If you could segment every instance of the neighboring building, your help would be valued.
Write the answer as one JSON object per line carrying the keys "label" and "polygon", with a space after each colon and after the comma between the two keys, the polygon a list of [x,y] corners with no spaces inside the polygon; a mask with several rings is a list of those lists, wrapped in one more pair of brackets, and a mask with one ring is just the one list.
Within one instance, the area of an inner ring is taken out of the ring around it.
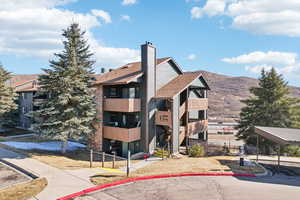
{"label": "neighboring building", "polygon": [[32,123],[32,119],[26,115],[37,108],[34,106],[34,102],[39,100],[41,99],[36,96],[37,88],[37,79],[32,79],[34,80],[27,80],[15,83],[14,86],[16,91],[18,95],[18,100],[19,118],[19,122],[18,127],[26,129],[30,128]]}
{"label": "neighboring building", "polygon": [[152,153],[156,147],[166,147],[168,143],[172,153],[178,152],[181,144],[189,138],[198,138],[203,140],[207,140],[207,126],[208,128],[207,113],[208,106],[207,91],[209,87],[200,72],[183,72],[176,62],[170,57],[166,58],[156,59],[156,49],[152,44],[147,43],[141,46],[141,62],[136,62],[128,64],[97,77],[95,84],[96,90],[97,114],[98,121],[96,125],[96,143],[97,149],[108,152],[115,151],[120,155],[126,156],[128,149],[131,153],[146,152]]}
{"label": "neighboring building", "polygon": [[[97,121],[94,125],[96,129],[95,140],[96,149],[100,151],[110,152],[115,151],[119,155],[126,156],[129,149],[132,154],[140,152],[145,152],[152,153],[156,147],[169,147],[172,153],[178,152],[181,144],[188,142],[188,138],[197,138],[203,140],[207,140],[207,131],[208,127],[207,112],[208,106],[207,91],[209,87],[200,72],[184,72],[171,57],[156,59],[156,49],[151,43],[147,43],[141,46],[141,62],[136,62],[127,64],[117,69],[111,70],[105,74],[96,75],[94,84],[96,94],[97,112]],[[31,127],[32,120],[25,115],[29,112],[35,109],[33,105],[34,101],[40,100],[36,95],[37,88],[36,79],[16,84],[16,90],[19,94],[20,120],[20,126],[27,128]]]}

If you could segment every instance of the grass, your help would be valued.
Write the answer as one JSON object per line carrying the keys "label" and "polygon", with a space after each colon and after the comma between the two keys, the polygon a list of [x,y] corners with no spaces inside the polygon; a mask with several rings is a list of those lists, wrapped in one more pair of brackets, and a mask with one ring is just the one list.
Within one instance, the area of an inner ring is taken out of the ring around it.
{"label": "grass", "polygon": [[[38,150],[25,150],[17,149],[8,145],[0,144],[0,148],[1,147],[8,149],[27,156],[40,161],[51,166],[61,169],[74,170],[72,169],[90,168],[90,154],[88,150],[78,150],[62,154],[59,152],[48,151]],[[13,138],[5,141],[29,142],[43,142],[50,141],[36,136],[31,137]],[[101,158],[94,154],[94,158],[93,167],[102,167],[102,162],[100,162]],[[126,165],[126,160],[122,161],[115,161],[115,168],[119,168]],[[111,168],[113,163],[110,161],[105,161],[104,167]],[[132,161],[133,163],[138,161]]]}
{"label": "grass", "polygon": [[25,200],[37,195],[39,193],[45,188],[47,184],[47,180],[44,178],[38,178],[28,182],[16,184],[16,185],[0,190],[0,199],[7,200]]}
{"label": "grass", "polygon": [[94,176],[89,180],[96,185],[99,185],[108,183],[129,178],[145,176],[157,175],[166,174],[189,173],[200,173],[211,172],[218,173],[225,172],[244,173],[248,173],[252,174],[265,172],[262,168],[258,166],[251,167],[247,166],[240,167],[238,162],[236,161],[236,157],[228,156],[218,156],[214,157],[198,158],[185,157],[178,159],[169,159],[157,162],[135,171],[130,174],[130,177],[126,177],[124,174],[108,173],[98,174]]}

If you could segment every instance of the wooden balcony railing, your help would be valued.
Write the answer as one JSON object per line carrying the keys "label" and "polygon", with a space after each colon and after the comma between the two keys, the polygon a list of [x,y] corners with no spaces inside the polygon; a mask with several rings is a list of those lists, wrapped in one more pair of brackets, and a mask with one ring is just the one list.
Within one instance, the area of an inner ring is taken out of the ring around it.
{"label": "wooden balcony railing", "polygon": [[208,99],[206,98],[191,98],[189,99],[188,100],[188,109],[189,111],[194,110],[207,110],[208,108]]}
{"label": "wooden balcony railing", "polygon": [[121,98],[105,98],[104,101],[104,106],[103,104],[104,111],[108,111],[123,112],[139,112],[141,109],[141,100],[139,99]]}
{"label": "wooden balcony railing", "polygon": [[200,121],[196,121],[188,123],[188,135],[193,135],[200,132],[206,131],[208,127],[208,120],[198,120]]}
{"label": "wooden balcony railing", "polygon": [[125,128],[113,127],[108,126],[104,126],[103,128],[104,138],[114,140],[126,142],[131,142],[136,141],[141,139],[141,132],[140,127],[134,128],[128,128],[130,129]]}
{"label": "wooden balcony railing", "polygon": [[182,104],[179,109],[179,119],[182,117],[186,110],[186,102]]}
{"label": "wooden balcony railing", "polygon": [[167,111],[156,111],[155,118],[155,124],[158,125],[172,127],[172,121],[171,112]]}

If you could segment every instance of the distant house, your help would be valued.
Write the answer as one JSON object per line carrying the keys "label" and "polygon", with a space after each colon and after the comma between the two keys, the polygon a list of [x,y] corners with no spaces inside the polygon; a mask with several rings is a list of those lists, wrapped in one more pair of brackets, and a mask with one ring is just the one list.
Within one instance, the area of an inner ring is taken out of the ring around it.
{"label": "distant house", "polygon": [[[156,59],[156,49],[151,43],[146,43],[141,46],[141,61],[137,62],[129,63],[119,68],[95,76],[94,86],[96,90],[97,115],[98,121],[95,125],[96,131],[95,144],[98,150],[108,152],[116,151],[118,155],[125,156],[130,149],[131,153],[145,152],[152,153],[156,147],[168,147],[174,153],[178,152],[180,146],[184,141],[188,142],[189,138],[197,138],[205,141],[207,137],[208,122],[207,113],[208,106],[207,91],[209,87],[200,72],[183,72],[179,65],[170,57]],[[36,80],[29,80],[29,81],[16,85],[16,89],[19,94],[20,116],[20,125],[25,128],[29,128],[31,124],[31,120],[25,114],[34,109],[33,102],[39,99],[35,94],[37,89]]]}

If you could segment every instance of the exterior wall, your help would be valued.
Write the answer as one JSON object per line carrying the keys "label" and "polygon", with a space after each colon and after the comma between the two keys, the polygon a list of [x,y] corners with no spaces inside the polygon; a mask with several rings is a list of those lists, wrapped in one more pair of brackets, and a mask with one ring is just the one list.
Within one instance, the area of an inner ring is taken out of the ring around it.
{"label": "exterior wall", "polygon": [[155,96],[156,88],[156,74],[155,70],[156,66],[156,51],[155,47],[147,43],[141,46],[142,58],[141,60],[142,70],[144,73],[144,77],[141,84],[141,134],[142,132],[141,139],[142,149],[144,152],[148,152],[152,153],[154,150],[156,142],[155,125],[155,115],[156,107],[155,100],[151,99]]}
{"label": "exterior wall", "polygon": [[156,67],[156,90],[160,89],[163,86],[169,82],[177,76],[179,75],[179,71],[178,73],[173,66],[169,62],[165,62]]}
{"label": "exterior wall", "polygon": [[179,95],[178,95],[173,98],[172,113],[173,124],[172,131],[172,152],[175,153],[179,151],[179,130],[180,126],[179,117],[179,110],[180,102]]}
{"label": "exterior wall", "polygon": [[20,123],[20,127],[25,128],[27,129],[31,127],[32,121],[31,119],[26,116],[27,113],[33,110],[33,92],[21,92],[23,93],[19,93],[19,111]]}
{"label": "exterior wall", "polygon": [[98,151],[102,151],[103,149],[103,117],[104,119],[103,112],[103,86],[100,85],[96,87],[95,95],[96,103],[96,119],[97,119],[94,123],[94,124],[95,130],[96,128],[94,139],[93,137],[94,145],[94,149]]}

